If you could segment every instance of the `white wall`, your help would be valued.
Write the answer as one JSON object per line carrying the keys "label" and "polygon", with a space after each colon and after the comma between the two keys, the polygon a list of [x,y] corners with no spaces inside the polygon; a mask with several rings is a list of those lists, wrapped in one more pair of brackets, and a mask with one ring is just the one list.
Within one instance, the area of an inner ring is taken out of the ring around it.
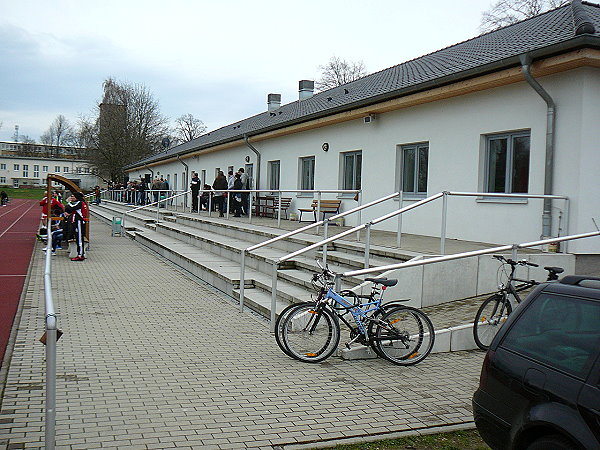
{"label": "white wall", "polygon": [[[261,188],[266,188],[268,160],[281,160],[281,189],[298,189],[298,158],[315,155],[315,189],[339,189],[340,152],[362,150],[363,203],[381,197],[397,190],[397,149],[399,145],[423,142],[429,142],[428,196],[445,190],[478,192],[482,190],[482,158],[484,135],[530,129],[531,135],[529,194],[543,194],[544,184],[546,129],[546,104],[526,82],[511,85],[378,115],[374,122],[366,124],[360,119],[277,138],[252,143],[262,154]],[[600,209],[599,183],[600,164],[598,146],[600,139],[600,69],[586,68],[541,78],[540,82],[557,103],[556,151],[554,194],[570,196],[571,201],[568,231],[572,234],[592,230],[591,216]],[[538,240],[542,234],[542,200],[530,200],[526,202],[481,202],[473,198],[453,197],[449,200],[447,237],[501,244]],[[208,182],[212,184],[215,166],[226,172],[227,166],[242,167],[246,156],[256,165],[256,157],[248,147],[240,147],[184,160],[192,171],[206,169]],[[441,227],[441,200],[404,215],[403,232],[439,236]],[[600,253],[600,239],[593,238],[570,244],[569,250],[584,253]],[[390,201],[363,214],[363,219],[370,219],[389,212],[398,206],[397,202]],[[161,174],[181,172],[183,167],[178,161],[153,169]],[[293,196],[292,210],[309,205],[311,199]],[[557,218],[564,205],[562,201],[554,201],[555,222],[553,233],[557,232]],[[394,220],[377,227],[394,231],[398,223]],[[350,198],[343,202],[342,211],[357,205]],[[324,153],[322,146],[327,141],[330,150]],[[600,224],[600,212],[595,218]]]}

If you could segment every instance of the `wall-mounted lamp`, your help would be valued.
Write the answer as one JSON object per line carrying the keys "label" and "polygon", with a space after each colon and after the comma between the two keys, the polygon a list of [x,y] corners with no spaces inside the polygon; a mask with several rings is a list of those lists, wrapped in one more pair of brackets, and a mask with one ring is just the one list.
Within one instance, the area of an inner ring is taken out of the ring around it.
{"label": "wall-mounted lamp", "polygon": [[323,151],[326,152],[329,150],[329,144],[327,143],[323,143],[322,148]]}
{"label": "wall-mounted lamp", "polygon": [[373,114],[369,114],[369,115],[364,117],[363,120],[365,124],[374,122],[376,118],[377,117]]}
{"label": "wall-mounted lamp", "polygon": [[250,162],[250,156],[246,156],[245,158],[245,162],[248,163]]}

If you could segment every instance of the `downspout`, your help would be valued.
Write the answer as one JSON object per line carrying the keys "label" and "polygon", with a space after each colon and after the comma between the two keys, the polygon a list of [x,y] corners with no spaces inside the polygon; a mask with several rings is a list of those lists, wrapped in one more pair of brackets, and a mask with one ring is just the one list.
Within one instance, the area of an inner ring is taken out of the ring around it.
{"label": "downspout", "polygon": [[[179,162],[183,164],[185,168],[185,179],[183,185],[187,187],[185,189],[187,188],[188,181],[189,176],[189,168],[187,164],[181,160],[180,156],[178,153],[177,158],[179,161]],[[177,190],[177,187],[175,187],[175,190]]]}
{"label": "downspout", "polygon": [[260,179],[261,159],[261,155],[260,153],[249,141],[247,134],[244,134],[244,140],[246,145],[256,154],[257,159],[257,163],[256,178],[255,176],[256,182],[255,189],[260,189]]}
{"label": "downspout", "polygon": [[[524,77],[529,84],[542,98],[546,102],[547,106],[546,143],[545,163],[544,192],[545,195],[553,195],[553,189],[554,154],[555,134],[556,108],[555,102],[547,92],[531,74],[530,69],[531,61],[529,55],[525,54],[520,56],[521,67]],[[552,219],[552,200],[545,198],[543,203],[542,226],[542,239],[551,237]]]}
{"label": "downspout", "polygon": [[[188,187],[189,172],[189,168],[187,164],[181,160],[180,156],[181,155],[177,154],[177,158],[179,162],[183,164],[185,168],[185,179],[183,183],[184,189],[182,189],[187,191]],[[187,207],[187,200],[188,200],[187,196],[188,195],[184,196],[184,207]],[[177,192],[177,188],[175,185],[175,192]]]}

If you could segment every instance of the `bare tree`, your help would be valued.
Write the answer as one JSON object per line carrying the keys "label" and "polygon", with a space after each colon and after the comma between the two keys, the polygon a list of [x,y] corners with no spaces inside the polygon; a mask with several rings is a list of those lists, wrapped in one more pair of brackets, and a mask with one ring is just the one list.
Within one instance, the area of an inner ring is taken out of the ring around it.
{"label": "bare tree", "polygon": [[487,32],[515,23],[534,16],[551,9],[559,7],[569,2],[569,0],[498,0],[489,10],[482,13],[480,27],[480,31]]}
{"label": "bare tree", "polygon": [[175,120],[176,126],[173,131],[175,140],[179,143],[183,143],[188,142],[201,136],[207,129],[203,122],[199,119],[197,119],[191,114],[185,114]]}
{"label": "bare tree", "polygon": [[87,119],[81,119],[79,125],[79,137],[86,143],[86,147],[92,149],[89,153],[90,158],[99,170],[100,174],[114,181],[122,180],[124,166],[160,151],[162,139],[168,134],[168,120],[161,115],[158,102],[145,86],[117,82],[112,78],[108,78],[103,85],[103,98],[97,108],[95,120]]}
{"label": "bare tree", "polygon": [[321,78],[315,82],[317,89],[321,91],[339,86],[350,82],[367,75],[364,63],[361,61],[355,62],[349,61],[333,56],[326,65],[318,67],[321,71]]}
{"label": "bare tree", "polygon": [[59,146],[69,146],[74,145],[76,138],[74,129],[64,115],[58,115],[52,123],[46,132],[45,132],[40,136],[40,140],[44,145]]}

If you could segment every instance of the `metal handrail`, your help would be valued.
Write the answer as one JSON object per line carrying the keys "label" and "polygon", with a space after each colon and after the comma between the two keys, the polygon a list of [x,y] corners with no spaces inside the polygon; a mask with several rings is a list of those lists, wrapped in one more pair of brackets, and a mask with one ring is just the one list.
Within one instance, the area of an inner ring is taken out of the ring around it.
{"label": "metal handrail", "polygon": [[[159,199],[158,201],[136,207],[124,212],[121,219],[121,226],[124,227],[125,221],[125,216],[133,212],[156,205],[157,210],[156,212],[157,216],[156,221],[158,224],[159,220],[159,212],[160,208],[159,207],[160,203],[165,203],[168,201],[181,196],[186,195],[192,191],[188,190],[164,199]],[[125,234],[121,233],[121,237]]]}
{"label": "metal handrail", "polygon": [[520,248],[527,248],[540,246],[555,243],[596,236],[600,236],[600,231],[595,231],[574,235],[547,239],[518,244],[499,246],[497,247],[461,253],[430,258],[417,261],[411,261],[395,264],[345,272],[337,275],[341,277],[364,275],[375,272],[382,272],[390,270],[423,265],[481,255],[493,253],[506,252],[504,251],[513,250],[513,259],[517,260],[516,250]]}
{"label": "metal handrail", "polygon": [[45,303],[45,310],[46,362],[46,392],[45,415],[45,449],[55,449],[56,419],[56,394],[57,346],[57,321],[52,292],[51,274],[52,224],[51,217],[48,217],[47,230],[47,240],[45,260],[44,281]]}
{"label": "metal handrail", "polygon": [[[443,191],[405,207],[379,217],[368,222],[357,226],[349,230],[345,231],[304,248],[284,256],[273,262],[272,276],[271,325],[273,331],[275,316],[274,310],[276,306],[277,288],[277,270],[280,263],[305,253],[318,247],[325,245],[362,229],[366,229],[367,231],[365,242],[365,270],[369,269],[370,247],[370,231],[372,226],[396,216],[400,218],[403,213],[443,197],[443,204],[442,227],[440,245],[440,252],[443,256],[445,252],[446,218],[447,214],[447,199],[449,195],[464,196],[489,197],[516,198],[540,198],[561,199],[567,202],[566,210],[568,210],[568,197],[564,196],[533,194],[512,194],[459,192]],[[548,243],[560,242],[556,238],[548,239]],[[380,266],[371,271],[377,271],[382,270]],[[401,225],[399,225],[398,234],[401,235]],[[242,252],[242,265],[244,262],[244,252]],[[508,248],[513,248],[513,246],[508,246]]]}

